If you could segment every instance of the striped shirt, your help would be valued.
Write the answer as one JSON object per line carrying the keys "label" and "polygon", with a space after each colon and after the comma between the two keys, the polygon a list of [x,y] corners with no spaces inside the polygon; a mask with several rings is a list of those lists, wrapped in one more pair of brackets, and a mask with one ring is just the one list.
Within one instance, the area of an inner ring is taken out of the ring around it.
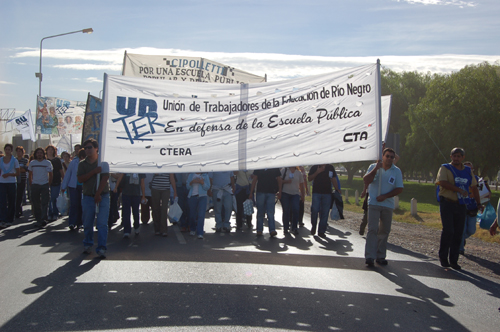
{"label": "striped shirt", "polygon": [[27,159],[23,157],[17,159],[19,163],[20,168],[24,169],[27,172],[21,172],[20,174],[17,178],[17,182],[20,183],[22,182],[20,181],[25,181],[26,183],[28,172],[28,163],[29,165],[28,159]]}
{"label": "striped shirt", "polygon": [[171,185],[170,180],[170,173],[158,173],[160,174],[155,174],[151,182],[151,189],[160,190],[169,190]]}

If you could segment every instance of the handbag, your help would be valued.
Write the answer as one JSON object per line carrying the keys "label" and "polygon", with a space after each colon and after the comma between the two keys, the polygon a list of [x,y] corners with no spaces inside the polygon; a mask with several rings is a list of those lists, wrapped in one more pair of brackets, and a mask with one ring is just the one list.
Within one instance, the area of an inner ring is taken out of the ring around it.
{"label": "handbag", "polygon": [[330,214],[330,218],[333,220],[340,220],[340,215],[337,207],[336,204],[333,204]]}
{"label": "handbag", "polygon": [[496,215],[495,208],[488,202],[482,214],[480,213],[477,214],[477,218],[479,222],[480,228],[489,230],[496,218]]}
{"label": "handbag", "polygon": [[168,217],[174,222],[179,222],[180,219],[183,213],[182,209],[181,208],[177,202],[176,202],[170,206],[168,213]]}
{"label": "handbag", "polygon": [[66,192],[59,195],[56,201],[56,206],[59,211],[60,214],[63,215],[68,215],[69,209],[69,199]]}
{"label": "handbag", "polygon": [[254,211],[254,207],[253,202],[251,199],[248,199],[243,202],[243,211],[244,215],[250,216],[252,215]]}

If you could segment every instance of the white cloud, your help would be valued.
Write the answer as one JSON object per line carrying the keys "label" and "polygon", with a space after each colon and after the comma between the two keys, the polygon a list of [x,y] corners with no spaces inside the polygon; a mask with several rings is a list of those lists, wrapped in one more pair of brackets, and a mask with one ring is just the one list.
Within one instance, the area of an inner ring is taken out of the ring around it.
{"label": "white cloud", "polygon": [[86,77],[86,82],[91,83],[101,83],[101,84],[103,83],[103,79],[100,79],[96,77],[88,77],[87,79]]}
{"label": "white cloud", "polygon": [[[476,7],[477,3],[472,1],[452,0],[401,0],[403,1],[412,4],[434,5],[453,5],[461,7],[461,8],[466,7]],[[396,1],[400,2],[400,0]]]}
{"label": "white cloud", "polygon": [[0,81],[0,84],[12,85],[16,85],[16,83],[4,81]]}
{"label": "white cloud", "polygon": [[[500,55],[493,56],[489,55],[471,55],[449,54],[426,56],[393,56],[389,55],[357,57],[332,57],[295,55],[272,53],[239,53],[205,52],[176,49],[142,48],[127,49],[128,53],[160,55],[203,57],[249,72],[259,75],[268,75],[268,80],[273,81],[318,74],[373,63],[380,59],[382,66],[397,71],[413,71],[437,73],[450,73],[459,70],[467,65],[476,64],[486,61],[492,63],[500,59]],[[87,50],[51,49],[43,53],[43,57],[76,61],[81,63],[54,65],[57,68],[82,71],[121,72],[124,53],[125,49],[97,50]],[[14,55],[13,58],[34,57],[39,57],[39,51],[23,49]],[[95,78],[87,78],[87,82],[102,82],[102,79]]]}
{"label": "white cloud", "polygon": [[108,70],[115,71],[121,71],[123,65],[119,64],[70,64],[66,64],[64,65],[55,65],[52,67],[57,68],[67,69],[80,70],[95,70],[104,71]]}

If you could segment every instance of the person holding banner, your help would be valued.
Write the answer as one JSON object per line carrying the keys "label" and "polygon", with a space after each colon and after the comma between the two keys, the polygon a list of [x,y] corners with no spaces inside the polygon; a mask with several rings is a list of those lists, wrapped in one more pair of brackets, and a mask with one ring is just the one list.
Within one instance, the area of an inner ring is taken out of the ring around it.
{"label": "person holding banner", "polygon": [[375,260],[379,265],[387,265],[386,254],[387,241],[390,232],[394,207],[394,197],[403,192],[403,180],[401,170],[393,164],[396,154],[392,148],[384,148],[382,156],[382,160],[370,165],[363,179],[365,186],[368,186],[368,230],[366,238],[365,253],[365,264],[373,268]]}
{"label": "person holding banner", "polygon": [[34,152],[34,159],[30,162],[28,167],[29,173],[29,182],[31,190],[30,198],[33,210],[33,214],[36,220],[36,226],[43,227],[48,223],[46,223],[50,190],[50,186],[52,182],[53,172],[53,168],[51,163],[45,159],[45,150],[39,146]]}
{"label": "person holding banner", "polygon": [[20,168],[20,173],[17,179],[17,184],[16,207],[16,218],[21,218],[23,215],[23,211],[22,207],[23,203],[23,198],[26,190],[26,186],[28,171],[28,164],[29,164],[28,160],[24,155],[25,151],[23,146],[17,146],[16,151],[17,158]]}
{"label": "person holding banner", "polygon": [[16,208],[17,182],[17,177],[20,173],[20,168],[18,160],[13,157],[12,153],[14,148],[12,144],[9,143],[4,146],[5,155],[0,160],[0,227],[3,228],[11,226],[14,220]]}
{"label": "person holding banner", "polygon": [[131,231],[131,211],[134,219],[134,231],[136,236],[140,234],[140,226],[139,207],[142,202],[146,203],[145,190],[145,180],[146,174],[130,173],[125,174],[121,173],[117,181],[114,191],[116,193],[122,182],[122,222],[124,229],[123,238],[129,239]]}
{"label": "person holding banner", "polygon": [[[230,220],[233,202],[232,198],[235,187],[233,172],[228,171],[226,172],[211,172],[209,175],[211,186],[211,194],[214,205],[215,218],[216,224],[216,232],[223,232],[228,233],[231,231]],[[222,211],[224,209],[224,214],[222,217]]]}
{"label": "person holding banner", "polygon": [[[189,215],[189,200],[188,195],[189,191],[187,188],[187,180],[189,176],[189,173],[176,173],[175,176],[176,189],[178,197],[178,203],[183,212],[181,217],[179,221],[180,228],[181,228],[180,232],[189,232],[189,224],[190,220]],[[174,221],[173,224],[175,225],[177,222]]]}
{"label": "person holding banner", "polygon": [[78,182],[82,183],[82,191],[83,195],[82,202],[84,232],[85,236],[83,243],[85,254],[90,254],[93,245],[94,225],[94,220],[98,231],[98,245],[96,249],[97,255],[101,258],[105,258],[107,249],[108,224],[107,226],[110,205],[110,201],[108,181],[109,177],[109,166],[107,162],[103,162],[98,167],[98,142],[93,139],[87,139],[83,145],[86,154],[86,158],[78,164],[77,178]]}
{"label": "person holding banner", "polygon": [[275,226],[275,197],[281,199],[282,180],[280,171],[277,167],[272,169],[267,169],[255,170],[249,197],[247,198],[252,200],[255,187],[257,186],[256,196],[257,216],[257,236],[262,236],[263,234],[264,215],[267,213],[268,221],[268,226],[271,237],[275,237],[277,234]]}
{"label": "person holding banner", "polygon": [[318,236],[325,238],[328,224],[329,211],[331,206],[332,198],[332,185],[335,190],[336,191],[340,192],[336,177],[338,177],[333,166],[329,164],[325,164],[321,165],[315,165],[311,167],[308,176],[308,181],[313,181],[312,190],[311,221],[312,226],[311,231],[312,236],[316,234],[318,214],[320,218],[318,232]]}
{"label": "person holding banner", "polygon": [[173,173],[158,173],[153,175],[151,182],[150,180],[151,199],[152,213],[155,235],[166,237],[168,236],[168,212],[170,196],[170,189],[173,189],[174,202],[177,201],[177,192],[176,188],[175,177]]}
{"label": "person holding banner", "polygon": [[290,233],[290,219],[291,221],[291,231],[294,235],[298,235],[298,225],[300,206],[300,202],[305,200],[305,191],[303,177],[298,167],[286,167],[281,170],[282,186],[282,192],[281,203],[283,210],[283,222],[284,234],[286,235]]}
{"label": "person holding banner", "polygon": [[204,231],[204,222],[207,203],[207,193],[210,188],[210,181],[208,173],[190,173],[187,179],[186,185],[188,190],[189,206],[190,210],[189,214],[190,218],[190,235],[193,236],[197,235],[198,239],[203,239]]}
{"label": "person holding banner", "polygon": [[236,178],[235,183],[235,196],[237,204],[236,219],[236,229],[241,230],[244,222],[250,230],[252,227],[252,215],[245,215],[243,205],[244,201],[247,199],[249,194],[253,176],[253,171],[249,170],[244,171],[235,171],[234,174]]}

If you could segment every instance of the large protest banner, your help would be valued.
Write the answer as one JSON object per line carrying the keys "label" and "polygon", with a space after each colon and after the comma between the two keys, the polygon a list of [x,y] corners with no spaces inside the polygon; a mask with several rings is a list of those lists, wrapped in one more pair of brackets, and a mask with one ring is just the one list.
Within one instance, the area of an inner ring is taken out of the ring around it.
{"label": "large protest banner", "polygon": [[125,52],[122,73],[122,75],[127,76],[147,78],[163,80],[175,80],[193,82],[220,83],[232,84],[247,83],[256,83],[265,82],[265,77],[259,76],[204,58],[198,57],[172,56],[150,55],[132,54]]}
{"label": "large protest banner", "polygon": [[226,171],[242,169],[256,169],[287,166],[374,160],[378,158],[382,141],[381,129],[379,64],[374,64],[327,74],[278,82],[236,85],[210,84],[155,80],[105,75],[102,122],[101,159],[110,162],[110,170],[117,172],[189,172]]}
{"label": "large protest banner", "polygon": [[100,98],[93,96],[89,93],[88,95],[86,107],[82,137],[82,143],[86,140],[92,138],[99,142],[100,129],[101,121],[102,101]]}

